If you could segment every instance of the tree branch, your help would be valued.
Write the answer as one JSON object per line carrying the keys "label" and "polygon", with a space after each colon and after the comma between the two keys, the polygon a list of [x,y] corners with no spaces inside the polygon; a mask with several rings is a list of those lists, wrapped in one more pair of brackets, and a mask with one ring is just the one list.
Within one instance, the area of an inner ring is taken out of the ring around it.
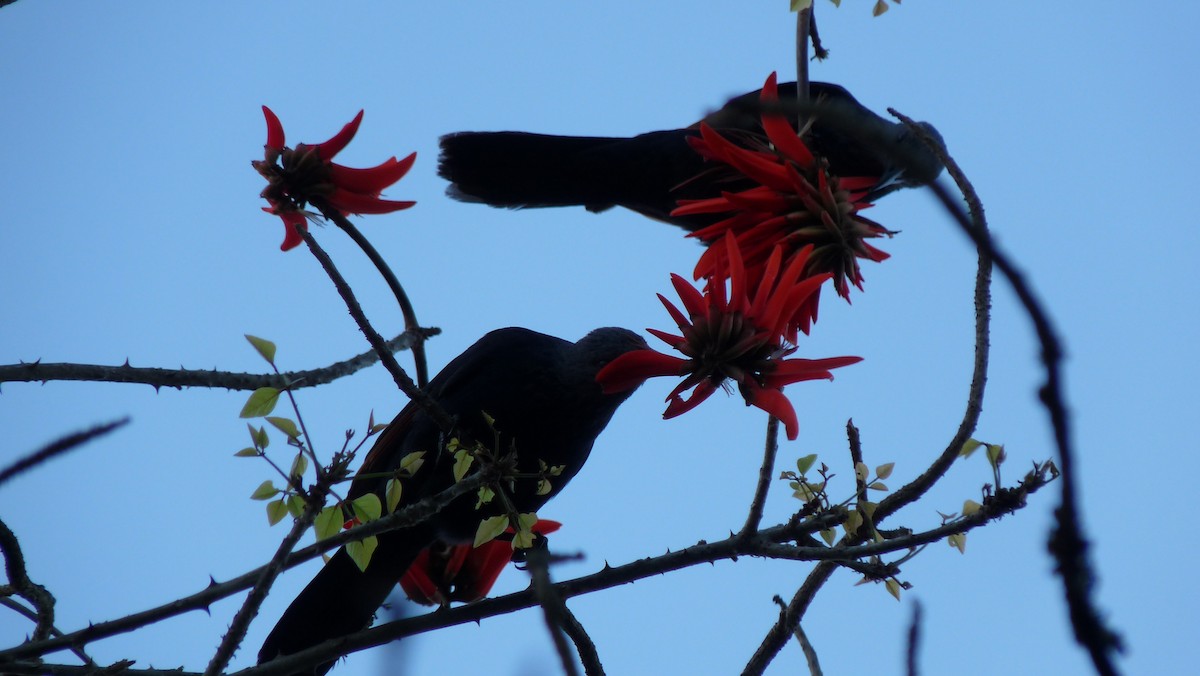
{"label": "tree branch", "polygon": [[22,458],[0,471],[0,486],[12,478],[49,460],[61,454],[76,448],[94,439],[107,434],[131,421],[127,417],[109,423],[101,424],[80,432],[73,433],[58,439],[30,454]]}
{"label": "tree branch", "polygon": [[[0,365],[0,383],[9,382],[88,381],[147,384],[156,388],[165,387],[180,389],[187,387],[222,388],[230,390],[254,390],[265,386],[294,389],[325,384],[356,372],[377,362],[380,358],[374,349],[351,358],[322,368],[281,373],[256,374],[211,370],[170,369],[150,367],[131,367],[128,362],[120,366],[40,362]],[[408,349],[425,337],[440,334],[440,328],[425,328],[415,332],[406,332],[383,344],[387,352]]]}

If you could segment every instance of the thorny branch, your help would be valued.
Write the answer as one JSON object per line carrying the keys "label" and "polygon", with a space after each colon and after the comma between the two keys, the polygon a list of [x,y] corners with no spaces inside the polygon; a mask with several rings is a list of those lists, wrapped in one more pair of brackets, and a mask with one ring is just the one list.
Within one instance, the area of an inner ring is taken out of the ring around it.
{"label": "thorny branch", "polygon": [[[241,373],[215,370],[171,369],[151,367],[133,367],[128,362],[119,366],[65,363],[47,363],[37,362],[0,365],[0,383],[10,382],[89,381],[115,383],[133,383],[180,389],[187,387],[220,388],[231,390],[252,390],[269,386],[279,389],[311,387],[328,383],[372,365],[379,360],[377,352],[373,349],[349,359],[316,369],[266,374]],[[389,353],[410,348],[425,338],[439,334],[439,328],[420,328],[402,334],[383,344]]]}

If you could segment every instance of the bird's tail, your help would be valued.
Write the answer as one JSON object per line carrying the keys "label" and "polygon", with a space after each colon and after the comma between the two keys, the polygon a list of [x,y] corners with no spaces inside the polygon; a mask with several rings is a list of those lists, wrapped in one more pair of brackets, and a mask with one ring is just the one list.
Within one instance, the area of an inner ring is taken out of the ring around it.
{"label": "bird's tail", "polygon": [[451,182],[449,194],[460,201],[481,202],[492,206],[513,208],[579,206],[605,208],[614,204],[612,192],[605,177],[611,174],[611,162],[618,157],[605,149],[628,139],[558,136],[518,132],[460,132],[442,137],[438,174]]}
{"label": "bird's tail", "polygon": [[[259,664],[312,647],[330,639],[360,631],[369,625],[375,613],[415,557],[416,552],[398,542],[385,543],[382,538],[366,572],[360,570],[344,549],[338,551],[290,605],[266,639],[258,655]],[[323,674],[333,666],[331,662],[304,673]],[[386,545],[392,545],[396,551],[384,551]]]}

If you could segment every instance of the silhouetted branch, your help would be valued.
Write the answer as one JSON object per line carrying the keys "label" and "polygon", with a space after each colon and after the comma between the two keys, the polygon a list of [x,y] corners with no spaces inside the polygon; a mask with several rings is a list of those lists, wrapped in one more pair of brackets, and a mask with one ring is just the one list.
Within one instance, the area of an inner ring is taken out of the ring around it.
{"label": "silhouetted branch", "polygon": [[[0,382],[86,381],[147,384],[156,388],[165,387],[180,389],[187,387],[222,388],[230,390],[254,390],[265,386],[295,389],[325,384],[354,373],[377,362],[380,358],[374,349],[351,358],[322,368],[278,374],[259,374],[209,370],[171,369],[151,367],[131,367],[128,362],[119,366],[64,363],[44,363],[38,362],[0,365]],[[440,328],[422,328],[412,332],[406,332],[383,344],[389,353],[409,348],[425,337],[440,334]]]}
{"label": "silhouetted branch", "polygon": [[61,454],[76,448],[85,443],[110,432],[128,423],[130,419],[126,417],[109,423],[101,424],[80,432],[73,433],[52,442],[32,453],[22,458],[0,471],[0,485],[12,478],[49,460]]}
{"label": "silhouetted branch", "polygon": [[344,216],[338,210],[329,208],[322,200],[316,205],[327,219],[331,220],[349,236],[363,251],[375,266],[395,296],[405,321],[406,333],[412,333],[420,337],[411,347],[413,355],[418,386],[423,388],[428,382],[428,371],[424,347],[424,340],[426,335],[422,333],[411,302],[398,279],[370,241]]}

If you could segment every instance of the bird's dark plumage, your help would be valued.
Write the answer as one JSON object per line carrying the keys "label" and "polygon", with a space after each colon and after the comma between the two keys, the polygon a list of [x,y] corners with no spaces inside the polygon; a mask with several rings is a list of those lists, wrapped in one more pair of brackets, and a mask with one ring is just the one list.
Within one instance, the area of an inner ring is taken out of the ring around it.
{"label": "bird's dark plumage", "polygon": [[[594,378],[602,366],[623,353],[647,347],[643,339],[622,328],[599,328],[575,343],[521,328],[505,328],[487,334],[450,363],[427,385],[428,394],[457,421],[456,436],[492,444],[494,432],[484,419],[484,413],[493,418],[501,452],[515,447],[518,472],[537,474],[540,462],[565,468],[547,495],[537,495],[535,480],[516,480],[509,495],[519,512],[533,512],[558,492],[580,470],[595,440],[630,392],[603,395]],[[476,498],[472,495],[453,503],[429,521],[408,529],[381,534],[367,571],[361,572],[343,549],[339,550],[287,609],[260,649],[259,663],[305,649],[327,640],[363,629],[420,550],[438,538],[450,542],[471,541],[481,519],[500,512],[475,509]],[[384,473],[397,468],[402,458],[413,451],[426,451],[425,464],[404,485],[404,503],[413,502],[451,487],[453,459],[439,446],[442,433],[430,417],[417,404],[409,403],[382,434],[363,463],[360,473]],[[346,498],[351,499],[370,492],[382,493],[387,479],[362,478],[354,482]],[[325,663],[312,673],[324,674],[332,665]]]}
{"label": "bird's dark plumage", "polygon": [[[697,123],[688,128],[651,132],[628,138],[555,136],[522,132],[460,132],[442,136],[439,174],[452,183],[447,192],[457,200],[511,208],[582,206],[593,212],[619,206],[696,231],[714,221],[710,215],[670,217],[678,199],[701,199],[719,196],[722,190],[739,189],[724,175],[707,172],[713,167],[692,149],[686,139],[699,134]],[[827,107],[827,113],[817,114],[804,139],[813,151],[827,159],[834,175],[879,177],[871,199],[896,189],[930,183],[942,170],[940,162],[905,126],[884,119],[860,104],[848,91],[837,85],[812,81],[810,85],[811,99]],[[765,143],[758,90],[735,98],[701,121],[741,143],[754,139]],[[902,168],[873,147],[881,143],[898,143],[912,161]],[[778,85],[781,101],[795,98],[795,82]],[[941,140],[932,126],[923,127]]]}

